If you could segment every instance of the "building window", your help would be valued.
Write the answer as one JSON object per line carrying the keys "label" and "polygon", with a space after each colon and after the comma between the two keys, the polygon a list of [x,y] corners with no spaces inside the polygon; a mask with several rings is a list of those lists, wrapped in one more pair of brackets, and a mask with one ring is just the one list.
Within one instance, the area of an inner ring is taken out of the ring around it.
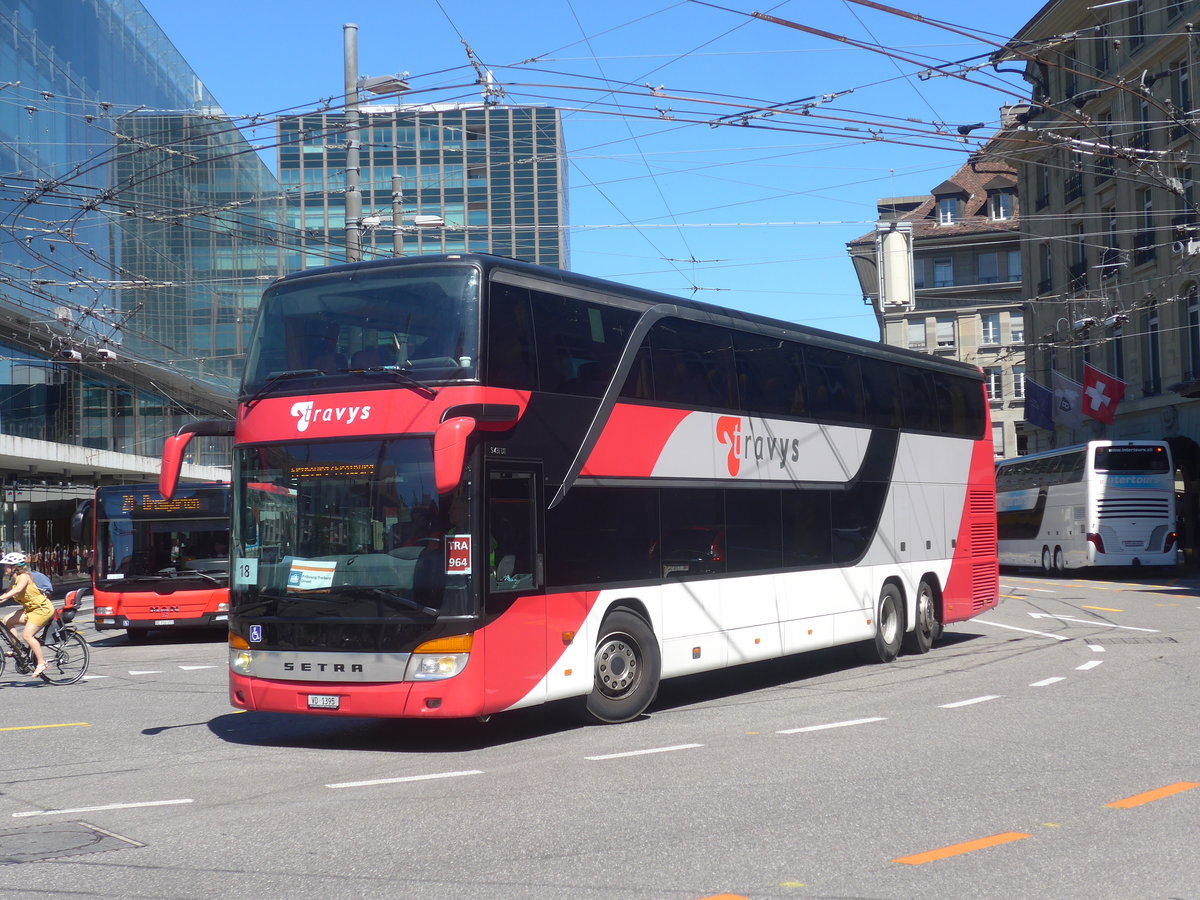
{"label": "building window", "polygon": [[999,257],[996,252],[978,254],[976,261],[976,282],[982,284],[995,283],[1000,280],[998,265]]}
{"label": "building window", "polygon": [[1144,41],[1145,35],[1145,0],[1134,0],[1130,14],[1130,42],[1133,47],[1140,47]]}
{"label": "building window", "polygon": [[1142,210],[1139,225],[1139,229],[1135,237],[1134,264],[1139,265],[1152,261],[1155,257],[1155,236],[1153,216],[1153,191],[1149,188],[1145,188],[1138,191],[1138,196]]}
{"label": "building window", "polygon": [[1157,310],[1150,310],[1147,314],[1147,322],[1145,336],[1145,354],[1143,367],[1145,375],[1144,394],[1148,396],[1157,394],[1161,392],[1161,368],[1160,345],[1159,318]]}
{"label": "building window", "polygon": [[1041,262],[1040,278],[1037,291],[1038,294],[1049,294],[1053,286],[1053,258],[1051,244],[1047,242],[1041,245],[1041,252],[1040,256]]}
{"label": "building window", "polygon": [[1010,344],[1019,344],[1024,343],[1023,318],[1023,313],[1010,313],[1009,322],[1010,320]]}
{"label": "building window", "polygon": [[1002,386],[1003,374],[1003,370],[998,367],[988,367],[983,369],[985,387],[989,401],[1001,401],[1003,398],[1003,390]]}
{"label": "building window", "polygon": [[953,225],[958,221],[959,215],[959,198],[952,196],[937,197],[937,217],[939,225]]}
{"label": "building window", "polygon": [[955,332],[955,319],[952,317],[945,317],[939,316],[936,321],[936,332],[937,348],[941,349],[948,348],[952,348],[956,346]]}
{"label": "building window", "polygon": [[1110,45],[1107,24],[1102,23],[1095,30],[1096,38],[1094,42],[1094,65],[1098,74],[1102,74],[1108,71],[1110,63],[1109,49]]}
{"label": "building window", "polygon": [[946,258],[933,260],[933,287],[946,287],[953,286],[954,282],[953,269],[953,262],[952,258]]}
{"label": "building window", "polygon": [[1006,220],[1012,218],[1013,212],[1013,194],[1008,191],[996,191],[990,194],[988,203],[989,215],[992,220]]}
{"label": "building window", "polygon": [[1012,396],[1014,400],[1021,401],[1025,400],[1025,367],[1022,365],[1012,367],[1013,383],[1013,387]]}
{"label": "building window", "polygon": [[980,341],[981,345],[996,345],[1000,344],[1000,317],[998,313],[991,313],[989,314],[981,314],[981,324]]}
{"label": "building window", "polygon": [[1007,252],[1007,280],[1013,282],[1021,280],[1022,276],[1021,254],[1020,250],[1012,250]]}
{"label": "building window", "polygon": [[1005,456],[1004,429],[1003,423],[997,422],[992,424],[992,434],[993,438],[994,454],[996,458],[1001,458]]}
{"label": "building window", "polygon": [[1124,340],[1123,329],[1119,325],[1113,328],[1112,337],[1110,342],[1111,354],[1111,374],[1117,378],[1124,380],[1125,376],[1124,351]]}
{"label": "building window", "polygon": [[908,320],[908,346],[910,349],[923,350],[927,349],[926,336],[926,328],[924,319]]}

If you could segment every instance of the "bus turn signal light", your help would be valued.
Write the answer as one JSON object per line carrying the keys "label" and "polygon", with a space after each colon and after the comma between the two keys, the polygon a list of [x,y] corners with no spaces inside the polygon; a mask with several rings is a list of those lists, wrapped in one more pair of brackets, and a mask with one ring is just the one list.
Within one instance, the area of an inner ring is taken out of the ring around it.
{"label": "bus turn signal light", "polygon": [[230,647],[234,649],[246,650],[249,649],[249,645],[245,638],[230,631],[228,641]]}

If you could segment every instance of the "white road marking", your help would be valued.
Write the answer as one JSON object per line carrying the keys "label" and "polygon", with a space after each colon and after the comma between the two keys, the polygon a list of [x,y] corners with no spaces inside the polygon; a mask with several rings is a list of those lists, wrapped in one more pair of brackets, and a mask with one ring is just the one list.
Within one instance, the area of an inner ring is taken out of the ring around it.
{"label": "white road marking", "polygon": [[1076,667],[1076,671],[1086,671],[1096,667],[1102,664],[1102,660],[1093,660]]}
{"label": "white road marking", "polygon": [[977,618],[970,621],[980,624],[1012,630],[1044,637],[1060,641],[1066,641],[1071,639],[1064,636],[997,623]]}
{"label": "white road marking", "polygon": [[597,761],[630,757],[667,752],[671,752],[688,749],[701,748],[703,744],[692,743],[694,744],[687,744],[633,751],[594,756],[585,757],[586,760]]}
{"label": "white road marking", "polygon": [[777,734],[793,734],[839,728],[883,721],[887,719],[883,717],[873,717],[826,724],[796,728],[778,731]]}
{"label": "white road marking", "polygon": [[137,675],[162,674],[162,670],[129,670],[128,674],[132,676]]}
{"label": "white road marking", "polygon": [[1032,618],[1048,618],[1080,624],[1090,625],[1096,627],[1106,627],[1124,630],[1130,630],[1153,633],[1160,633],[1157,629],[1142,628],[1138,627],[1118,625],[1097,620],[1086,620],[1073,617],[1043,613],[1028,613]]}
{"label": "white road marking", "polygon": [[462,771],[390,778],[340,783],[326,784],[326,788],[335,789],[381,785],[441,779],[483,774],[482,770],[468,770]]}
{"label": "white road marking", "polygon": [[89,674],[83,676],[82,680],[87,681],[101,679],[109,677],[104,675],[95,675]]}
{"label": "white road marking", "polygon": [[170,805],[189,804],[195,801],[191,799],[178,799],[171,800],[123,803],[67,809],[39,810],[13,813],[12,817],[26,817],[50,815],[79,814],[78,813],[124,809],[163,806]]}
{"label": "white road marking", "polygon": [[957,708],[998,699],[1000,699],[1000,695],[986,695],[984,696],[942,705],[939,708],[950,709]]}
{"label": "white road marking", "polygon": [[179,668],[185,671],[193,671],[197,670],[206,669],[217,668],[217,666],[211,665],[202,665],[188,666],[180,665]]}
{"label": "white road marking", "polygon": [[1058,677],[1050,677],[1037,682],[1031,683],[1029,687],[1040,687],[1047,686],[1066,679],[1060,676]]}
{"label": "white road marking", "polygon": [[1106,648],[1101,645],[1088,643],[1088,646],[1092,651],[1097,652],[1106,652]]}

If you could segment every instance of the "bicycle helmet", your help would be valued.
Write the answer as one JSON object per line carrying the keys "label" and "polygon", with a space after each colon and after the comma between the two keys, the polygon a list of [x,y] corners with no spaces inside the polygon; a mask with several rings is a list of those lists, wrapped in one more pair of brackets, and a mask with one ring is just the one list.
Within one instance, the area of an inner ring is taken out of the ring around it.
{"label": "bicycle helmet", "polygon": [[27,564],[27,558],[24,553],[16,552],[8,552],[0,560],[0,564],[7,565],[23,565]]}

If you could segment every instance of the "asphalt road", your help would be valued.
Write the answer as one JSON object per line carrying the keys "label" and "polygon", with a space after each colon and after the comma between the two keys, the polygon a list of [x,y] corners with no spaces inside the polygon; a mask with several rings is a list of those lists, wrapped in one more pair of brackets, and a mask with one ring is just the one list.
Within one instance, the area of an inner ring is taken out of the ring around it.
{"label": "asphalt road", "polygon": [[87,682],[59,688],[6,672],[0,680],[0,749],[6,764],[0,807],[0,892],[13,897],[194,898],[198,897],[827,898],[1179,898],[1199,896],[1200,862],[1195,846],[1200,818],[1200,578],[1157,574],[1121,581],[1002,574],[1002,606],[971,622],[953,626],[931,654],[864,666],[846,649],[668,683],[645,718],[623,726],[579,727],[557,706],[494,717],[488,722],[407,722],[238,713],[226,703],[226,646],[219,635],[167,635],[150,645],[131,646],[120,632],[97,633],[81,618],[94,655]]}

